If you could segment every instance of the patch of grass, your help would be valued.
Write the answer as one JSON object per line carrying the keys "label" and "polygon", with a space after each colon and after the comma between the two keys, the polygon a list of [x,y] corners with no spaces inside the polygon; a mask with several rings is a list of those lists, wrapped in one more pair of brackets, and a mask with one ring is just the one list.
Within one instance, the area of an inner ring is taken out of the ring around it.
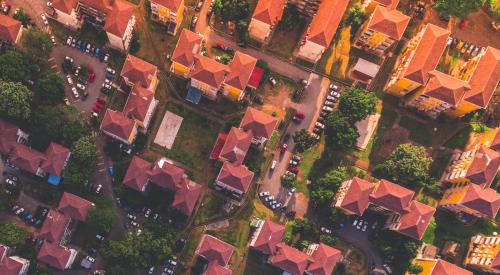
{"label": "patch of grass", "polygon": [[109,103],[109,108],[116,111],[122,111],[124,107],[127,100],[127,95],[117,90],[114,90],[113,94]]}
{"label": "patch of grass", "polygon": [[195,251],[198,245],[201,240],[204,231],[202,226],[196,227],[189,231],[189,232],[184,238],[188,241],[186,246],[179,257],[179,261],[180,265],[177,267],[176,274],[189,274],[189,270],[190,270]]}
{"label": "patch of grass", "polygon": [[435,157],[431,165],[430,166],[430,175],[434,177],[435,178],[440,178],[443,173],[446,167],[449,162],[452,155],[452,153],[450,152],[442,152]]}
{"label": "patch of grass", "polygon": [[400,126],[410,131],[410,139],[415,142],[425,146],[430,146],[435,136],[435,132],[431,131],[426,124],[422,123],[411,118],[407,116],[404,116],[400,119],[399,124]]}
{"label": "patch of grass", "polygon": [[472,127],[468,126],[470,127],[466,127],[459,132],[445,143],[444,146],[453,149],[464,149],[466,145],[473,130]]}
{"label": "patch of grass", "polygon": [[381,156],[377,152],[381,149],[382,145],[383,136],[384,136],[386,132],[392,128],[398,116],[399,115],[395,112],[384,107],[381,111],[381,117],[374,136],[365,150],[361,151],[355,153],[355,156],[361,159],[369,160],[371,166],[372,166],[382,161]]}
{"label": "patch of grass", "polygon": [[126,57],[124,53],[115,49],[109,49],[109,56],[110,54],[109,62],[108,66],[112,68],[118,72],[120,72],[123,66]]}
{"label": "patch of grass", "polygon": [[[282,19],[278,24],[271,40],[267,46],[267,51],[268,51],[277,55],[284,58],[290,58],[298,44],[303,33],[307,25],[307,21],[299,16],[292,16],[295,18],[288,20]],[[286,14],[282,17],[286,17]],[[288,8],[285,12],[286,13]]]}
{"label": "patch of grass", "polygon": [[304,193],[309,198],[309,191],[307,187],[307,181],[310,177],[310,173],[316,160],[320,158],[323,152],[324,148],[324,144],[320,144],[313,147],[303,153],[301,161],[299,165],[299,171],[300,171],[297,189],[297,191]]}
{"label": "patch of grass", "polygon": [[127,0],[127,1],[136,5],[138,5],[140,2],[140,0]]}
{"label": "patch of grass", "polygon": [[197,212],[194,220],[194,224],[197,225],[206,223],[216,219],[221,218],[225,216],[225,212],[222,210],[225,203],[225,200],[220,197],[215,195],[210,192],[206,192],[201,201],[200,206]]}
{"label": "patch of grass", "polygon": [[435,236],[436,225],[437,227],[436,222],[434,217],[433,217],[430,222],[426,230],[422,239],[423,242],[431,244],[435,242],[436,234]]}

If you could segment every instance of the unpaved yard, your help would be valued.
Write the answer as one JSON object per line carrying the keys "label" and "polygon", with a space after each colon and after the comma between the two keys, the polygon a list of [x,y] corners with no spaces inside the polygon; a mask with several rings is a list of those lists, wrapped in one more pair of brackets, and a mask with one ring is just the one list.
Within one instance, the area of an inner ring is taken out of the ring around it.
{"label": "unpaved yard", "polygon": [[173,145],[178,132],[181,126],[183,119],[182,117],[175,114],[171,112],[167,111],[165,114],[154,141],[157,144],[168,149],[171,149]]}

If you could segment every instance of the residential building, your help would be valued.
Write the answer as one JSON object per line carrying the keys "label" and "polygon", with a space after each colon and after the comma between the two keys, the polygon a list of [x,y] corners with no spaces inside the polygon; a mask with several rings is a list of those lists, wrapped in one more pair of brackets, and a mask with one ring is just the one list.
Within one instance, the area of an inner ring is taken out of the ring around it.
{"label": "residential building", "polygon": [[218,159],[223,162],[227,161],[232,163],[236,165],[241,165],[247,153],[251,143],[252,136],[252,132],[246,132],[238,128],[232,127],[220,152]]}
{"label": "residential building", "polygon": [[145,192],[149,181],[149,176],[148,172],[152,167],[152,163],[148,162],[137,156],[133,156],[126,173],[123,179],[123,185],[128,188],[133,189],[140,192]]}
{"label": "residential building", "polygon": [[28,270],[30,265],[30,261],[26,259],[15,256],[8,256],[10,248],[0,243],[0,274],[5,275],[24,275],[28,274]]}
{"label": "residential building", "polygon": [[59,202],[57,209],[61,213],[73,220],[75,220],[83,222],[87,220],[88,213],[91,208],[95,207],[94,203],[75,195],[67,192],[64,192]]}
{"label": "residential building", "polygon": [[176,34],[182,23],[185,6],[184,0],[150,0],[151,12],[151,18],[156,21],[163,24],[167,25],[167,32],[172,35],[176,35]]}
{"label": "residential building", "polygon": [[322,2],[321,0],[287,0],[287,4],[293,5],[298,11],[305,15],[310,17],[314,16],[317,12]]}
{"label": "residential building", "polygon": [[282,270],[284,274],[288,274],[299,275],[304,274],[307,268],[313,261],[312,257],[297,249],[287,245],[284,243],[278,243],[276,247],[275,253],[270,257],[270,261],[272,265]]}
{"label": "residential building", "polygon": [[141,132],[146,133],[148,128],[155,109],[159,101],[155,99],[155,92],[148,89],[146,89],[141,86],[135,85],[132,89],[128,97],[125,105],[123,111],[124,115],[130,119],[133,119]]}
{"label": "residential building", "polygon": [[361,48],[367,51],[381,56],[385,54],[389,48],[396,44],[395,43],[401,39],[411,18],[395,9],[389,9],[382,6],[377,6],[371,15],[369,20],[364,25],[354,44],[355,47]]}
{"label": "residential building", "polygon": [[215,100],[222,88],[222,85],[225,79],[229,72],[229,67],[210,58],[202,55],[195,55],[193,68],[190,72],[190,93],[196,92],[201,95],[203,95],[211,100]]}
{"label": "residential building", "polygon": [[268,43],[272,33],[274,29],[278,23],[281,19],[286,4],[286,0],[259,0],[256,6],[251,19],[249,26],[248,31],[250,38],[262,43]]}
{"label": "residential building", "polygon": [[192,181],[187,178],[183,178],[178,186],[177,185],[176,191],[172,205],[173,207],[188,217],[192,214],[201,195],[202,190],[202,186]]}
{"label": "residential building", "polygon": [[50,209],[45,219],[39,234],[39,238],[57,245],[61,244],[65,244],[68,240],[70,234],[70,230],[68,228],[71,219],[63,213],[58,211],[54,209]]}
{"label": "residential building", "polygon": [[188,79],[190,71],[194,64],[195,56],[200,53],[203,41],[203,36],[199,34],[193,32],[188,29],[182,29],[182,30],[171,58],[172,64],[169,70],[177,75],[184,77]]}
{"label": "residential building", "polygon": [[471,237],[468,250],[464,260],[464,265],[472,269],[489,274],[500,274],[500,236],[487,236],[480,234]]}
{"label": "residential building", "polygon": [[225,79],[224,83],[225,83],[223,90],[223,95],[228,98],[232,100],[237,101],[241,100],[245,95],[245,91],[249,82],[251,76],[256,66],[257,59],[243,53],[237,51],[229,64],[229,73]]}
{"label": "residential building", "polygon": [[297,57],[312,63],[316,63],[325,51],[330,45],[349,2],[348,0],[323,0],[320,5],[318,10],[304,34],[298,50]]}
{"label": "residential building", "polygon": [[24,132],[18,127],[0,118],[0,155],[7,156],[15,146],[17,143],[22,143],[28,139],[28,135]]}
{"label": "residential building", "polygon": [[149,63],[141,59],[129,54],[126,58],[121,71],[120,75],[125,85],[131,88],[137,85],[149,90],[155,92],[158,82],[158,76],[157,78],[158,68],[154,65]]}
{"label": "residential building", "polygon": [[264,221],[260,220],[258,226],[253,233],[250,242],[250,247],[256,250],[265,255],[271,255],[276,249],[276,245],[283,242],[283,237],[286,230],[285,226],[271,221],[268,218]]}
{"label": "residential building", "polygon": [[220,273],[213,273],[217,271],[222,271],[221,275],[222,274],[230,274],[232,273],[228,267],[229,262],[233,253],[234,253],[235,248],[231,245],[216,238],[208,234],[204,234],[198,246],[195,251],[195,255],[201,257],[206,261],[207,267],[206,271],[203,273],[208,275],[213,274],[218,274]]}
{"label": "residential building", "polygon": [[399,2],[399,0],[364,0],[362,3],[362,5],[365,9],[365,11],[373,11],[376,7],[381,6],[386,8],[390,10],[395,10]]}
{"label": "residential building", "polygon": [[22,35],[23,29],[21,22],[1,13],[0,16],[0,47],[4,45],[13,46],[19,43]]}
{"label": "residential building", "polygon": [[418,274],[421,275],[443,275],[447,274],[460,275],[472,275],[473,273],[454,264],[448,262],[441,259],[437,259],[417,258],[412,263],[423,267],[423,271]]}
{"label": "residential building", "polygon": [[130,146],[134,141],[137,135],[138,129],[136,121],[129,118],[123,113],[118,111],[107,109],[103,119],[100,126],[101,131],[108,136],[121,142]]}
{"label": "residential building", "polygon": [[[484,188],[478,185],[464,183],[466,184],[455,185],[449,188],[445,191],[441,200],[439,206],[452,212],[462,215],[468,215],[480,218],[495,219],[496,216],[500,207],[500,195],[494,189],[488,188]],[[469,219],[465,218],[463,219],[467,220]]]}
{"label": "residential building", "polygon": [[277,120],[273,117],[261,111],[251,107],[248,107],[240,123],[240,126],[244,131],[251,132],[253,136],[252,139],[252,143],[262,148],[267,140],[271,137],[277,124]]}
{"label": "residential building", "polygon": [[254,173],[247,168],[246,166],[242,165],[235,165],[228,162],[224,162],[222,167],[215,181],[215,188],[218,190],[223,190],[236,200],[241,200],[246,193],[249,189],[253,179]]}
{"label": "residential building", "polygon": [[54,268],[61,270],[65,270],[71,268],[72,265],[78,253],[75,249],[62,246],[47,241],[43,243],[43,244],[38,254],[37,259],[38,262],[44,263]]}
{"label": "residential building", "polygon": [[48,8],[52,10],[48,13],[53,19],[74,30],[80,29],[83,25],[86,22],[104,30],[106,33],[110,46],[125,52],[128,51],[136,21],[134,16],[135,6],[127,1],[121,0],[52,0]]}

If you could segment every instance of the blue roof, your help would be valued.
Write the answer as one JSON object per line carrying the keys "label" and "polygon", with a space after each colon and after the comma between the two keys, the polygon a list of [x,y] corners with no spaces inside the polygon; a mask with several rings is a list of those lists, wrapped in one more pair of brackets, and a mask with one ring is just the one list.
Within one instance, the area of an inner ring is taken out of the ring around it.
{"label": "blue roof", "polygon": [[58,186],[60,184],[61,178],[62,177],[58,176],[50,174],[48,177],[48,181],[51,185]]}
{"label": "blue roof", "polygon": [[168,32],[173,33],[175,30],[177,25],[176,22],[170,22],[168,26]]}
{"label": "blue roof", "polygon": [[186,99],[186,100],[195,104],[198,104],[200,100],[202,95],[202,91],[194,87],[190,87],[187,94]]}

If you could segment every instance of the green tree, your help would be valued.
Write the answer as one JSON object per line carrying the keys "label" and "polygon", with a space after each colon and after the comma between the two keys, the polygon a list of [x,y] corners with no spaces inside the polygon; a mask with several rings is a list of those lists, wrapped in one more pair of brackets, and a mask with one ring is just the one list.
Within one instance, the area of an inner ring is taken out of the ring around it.
{"label": "green tree", "polygon": [[362,5],[358,3],[355,3],[353,7],[349,9],[349,14],[344,24],[347,26],[351,26],[351,38],[355,38],[354,37],[358,30],[364,22],[366,20],[367,16],[363,11]]}
{"label": "green tree", "polygon": [[27,53],[35,59],[44,59],[48,58],[52,50],[53,46],[50,35],[48,33],[36,28],[29,28],[27,31],[23,32],[22,40],[22,44]]}
{"label": "green tree", "polygon": [[434,3],[434,7],[442,16],[447,17],[457,17],[463,19],[470,13],[475,12],[485,4],[485,0],[436,0]]}
{"label": "green tree", "polygon": [[365,91],[359,88],[349,87],[341,94],[339,101],[339,110],[342,115],[348,118],[351,123],[353,123],[365,119],[368,115],[372,115],[376,113],[376,108],[378,100],[374,93]]}
{"label": "green tree", "polygon": [[4,244],[8,246],[13,247],[19,246],[25,243],[25,241],[29,236],[28,232],[25,229],[14,224],[9,222],[0,225],[0,243]]}
{"label": "green tree", "polygon": [[93,228],[97,232],[110,232],[118,223],[118,217],[116,212],[113,207],[101,207],[97,206],[89,210],[87,224]]}
{"label": "green tree", "polygon": [[357,129],[354,125],[349,122],[348,118],[344,117],[338,112],[333,112],[328,115],[326,120],[325,131],[326,139],[325,141],[327,146],[336,149],[351,149],[355,148],[357,139],[359,136]]}
{"label": "green tree", "polygon": [[303,152],[312,147],[318,143],[318,140],[311,135],[306,129],[302,129],[294,134],[293,138],[295,145],[295,150],[298,152]]}
{"label": "green tree", "polygon": [[321,188],[317,188],[317,189],[311,191],[310,196],[311,200],[309,201],[313,202],[313,204],[317,206],[321,206],[328,205],[328,203],[331,203],[332,199],[333,198],[335,194],[333,191],[326,189]]}
{"label": "green tree", "polygon": [[61,76],[52,71],[51,71],[46,74],[42,76],[42,77],[37,83],[35,91],[35,95],[39,102],[52,105],[56,105],[62,103],[65,96],[65,91],[64,89],[65,85],[64,81]]}
{"label": "green tree", "polygon": [[423,272],[423,267],[421,265],[415,264],[411,264],[408,268],[408,272],[411,274],[415,274],[415,275],[420,273]]}
{"label": "green tree", "polygon": [[0,80],[14,82],[27,83],[27,79],[31,79],[31,68],[33,67],[23,53],[14,51],[7,51],[6,53],[0,56]]}
{"label": "green tree", "polygon": [[63,174],[64,182],[72,185],[75,186],[81,190],[85,189],[86,185],[87,185],[90,178],[90,170],[85,167],[82,170],[82,166],[73,159],[71,158],[63,171]]}
{"label": "green tree", "polygon": [[432,158],[426,156],[426,152],[424,147],[410,144],[401,144],[392,152],[388,159],[375,167],[374,172],[377,177],[388,179],[409,187],[420,186],[427,184],[431,181],[429,173],[429,167],[432,161]]}
{"label": "green tree", "polygon": [[500,1],[496,0],[489,0],[489,8],[493,15],[497,20],[500,19]]}
{"label": "green tree", "polygon": [[222,1],[220,0],[214,0],[212,5],[212,12],[216,15],[220,15],[222,10]]}
{"label": "green tree", "polygon": [[222,6],[220,14],[221,14],[221,18],[225,21],[238,21],[247,18],[249,14],[249,5],[247,1],[248,0],[223,0],[225,1],[220,1],[222,2]]}
{"label": "green tree", "polygon": [[327,205],[331,202],[335,194],[338,190],[345,179],[346,178],[346,174],[344,170],[340,168],[337,168],[327,173],[326,175],[310,186],[311,190],[311,200],[316,206],[320,206]]}
{"label": "green tree", "polygon": [[29,15],[22,9],[19,9],[18,11],[13,14],[13,18],[21,22],[24,27],[28,27],[28,26],[30,23],[31,19]]}
{"label": "green tree", "polygon": [[97,159],[97,147],[94,138],[91,136],[83,136],[74,143],[72,150],[72,156],[80,163],[82,167],[94,167]]}
{"label": "green tree", "polygon": [[31,104],[33,96],[32,92],[25,86],[19,83],[5,82],[0,82],[0,115],[3,115],[13,119],[29,119],[31,112]]}
{"label": "green tree", "polygon": [[334,236],[328,235],[321,235],[321,242],[322,242],[332,247],[337,245],[338,244],[338,240],[333,237]]}
{"label": "green tree", "polygon": [[294,186],[296,182],[295,176],[291,173],[287,173],[289,174],[284,174],[281,178],[281,185],[285,188],[290,188]]}
{"label": "green tree", "polygon": [[232,58],[229,54],[223,53],[220,57],[220,63],[224,64],[228,64],[232,59]]}
{"label": "green tree", "polygon": [[137,53],[140,49],[140,39],[138,33],[135,31],[134,30],[130,44],[129,52],[132,54]]}

